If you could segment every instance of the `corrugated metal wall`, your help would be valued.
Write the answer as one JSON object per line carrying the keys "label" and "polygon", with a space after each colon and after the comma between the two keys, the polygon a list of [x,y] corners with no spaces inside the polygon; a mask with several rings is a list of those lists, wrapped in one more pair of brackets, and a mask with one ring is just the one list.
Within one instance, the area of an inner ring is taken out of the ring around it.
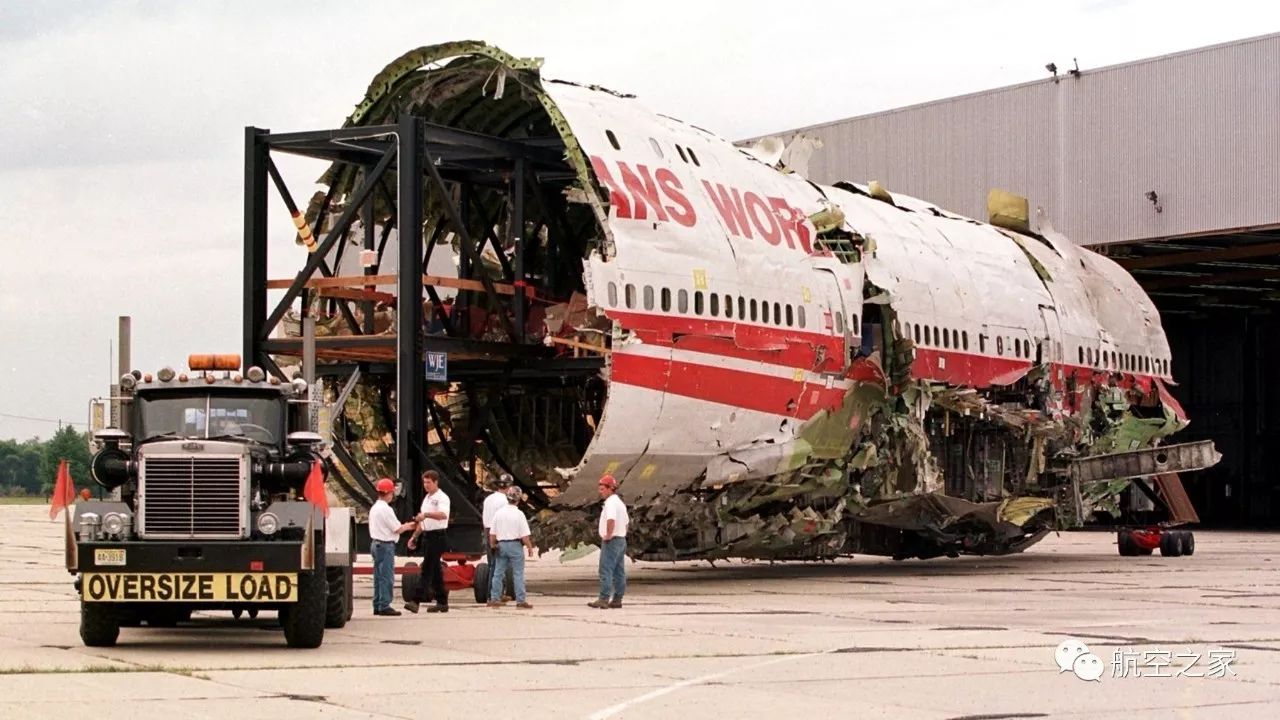
{"label": "corrugated metal wall", "polygon": [[[810,163],[809,176],[820,182],[880,180],[892,191],[906,192],[958,213],[986,219],[986,190],[996,186],[1028,197],[1034,213],[1041,207],[1054,228],[1080,243],[1094,244],[1280,225],[1280,33],[1082,73],[1077,79],[1060,69],[1059,81],[1045,80],[784,133],[804,132],[824,141]],[[1162,213],[1145,197],[1146,191],[1156,191]]]}

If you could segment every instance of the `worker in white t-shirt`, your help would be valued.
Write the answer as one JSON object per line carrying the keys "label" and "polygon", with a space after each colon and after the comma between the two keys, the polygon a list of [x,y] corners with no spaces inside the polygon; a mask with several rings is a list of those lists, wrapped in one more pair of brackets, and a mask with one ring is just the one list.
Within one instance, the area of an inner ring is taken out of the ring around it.
{"label": "worker in white t-shirt", "polygon": [[450,514],[450,498],[439,487],[439,474],[429,469],[422,474],[422,482],[425,493],[420,512],[414,517],[419,524],[408,544],[409,549],[415,549],[421,535],[424,559],[414,597],[404,605],[409,612],[417,613],[421,603],[427,602],[428,586],[436,603],[427,609],[429,613],[448,612],[448,593],[444,583],[441,557],[447,548],[447,531]]}
{"label": "worker in white t-shirt", "polygon": [[[495,582],[494,572],[496,567],[496,551],[491,545],[489,536],[494,517],[499,510],[509,505],[507,492],[513,485],[514,480],[510,474],[502,473],[494,482],[494,490],[485,499],[482,506],[483,544],[487,551],[487,558],[491,584]],[[512,599],[504,594],[502,600]],[[500,587],[502,581],[497,581]]]}
{"label": "worker in white t-shirt", "polygon": [[369,512],[369,530],[374,568],[374,583],[373,602],[374,614],[381,616],[400,616],[400,611],[391,608],[391,604],[394,582],[395,546],[399,535],[417,526],[415,522],[400,523],[389,503],[395,492],[394,482],[388,478],[382,478],[374,485],[379,497]]}
{"label": "worker in white t-shirt", "polygon": [[626,586],[625,565],[629,516],[625,505],[617,494],[618,483],[612,475],[606,474],[598,481],[598,491],[604,501],[598,527],[601,543],[599,570],[599,597],[588,605],[595,608],[621,608]]}
{"label": "worker in white t-shirt", "polygon": [[523,549],[532,557],[533,551],[530,528],[527,519],[518,506],[522,496],[520,488],[511,487],[507,494],[508,504],[496,512],[492,522],[489,545],[494,551],[496,562],[492,567],[488,607],[501,607],[504,603],[499,599],[504,593],[504,587],[508,568],[512,573],[512,593],[517,602],[516,608],[529,609],[533,606],[527,602],[524,571],[525,567]]}

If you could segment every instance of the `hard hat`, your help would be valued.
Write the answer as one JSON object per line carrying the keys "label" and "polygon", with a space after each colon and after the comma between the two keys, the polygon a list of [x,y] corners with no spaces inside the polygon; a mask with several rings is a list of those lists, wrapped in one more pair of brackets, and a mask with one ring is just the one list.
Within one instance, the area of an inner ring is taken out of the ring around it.
{"label": "hard hat", "polygon": [[600,478],[599,483],[601,485],[606,486],[612,489],[616,489],[618,485],[617,480],[610,474],[605,474]]}
{"label": "hard hat", "polygon": [[379,494],[393,493],[395,489],[395,484],[390,478],[380,478],[375,485],[375,488]]}
{"label": "hard hat", "polygon": [[520,488],[516,487],[511,487],[506,490],[506,495],[511,503],[518,503],[522,498],[522,492]]}
{"label": "hard hat", "polygon": [[496,484],[501,487],[509,486],[513,484],[513,478],[510,474],[506,473],[502,473],[496,480]]}

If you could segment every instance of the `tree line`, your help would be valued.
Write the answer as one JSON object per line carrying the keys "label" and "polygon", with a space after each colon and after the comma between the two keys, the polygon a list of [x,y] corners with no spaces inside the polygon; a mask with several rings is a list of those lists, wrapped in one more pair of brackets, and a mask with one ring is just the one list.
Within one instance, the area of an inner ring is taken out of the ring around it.
{"label": "tree line", "polygon": [[74,427],[68,425],[60,429],[47,442],[35,437],[26,441],[0,440],[0,495],[49,496],[52,492],[60,461],[65,458],[69,461],[71,476],[78,489],[93,486],[89,471],[91,456],[89,449],[89,434],[76,431]]}

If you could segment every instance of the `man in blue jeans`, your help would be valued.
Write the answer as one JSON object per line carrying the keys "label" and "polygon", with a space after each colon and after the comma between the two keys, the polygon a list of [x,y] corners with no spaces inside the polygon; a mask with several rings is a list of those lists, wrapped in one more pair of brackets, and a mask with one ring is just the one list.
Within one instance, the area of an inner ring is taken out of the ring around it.
{"label": "man in blue jeans", "polygon": [[599,570],[600,589],[598,599],[587,604],[594,608],[621,608],[626,586],[625,568],[626,550],[626,538],[629,522],[626,506],[616,494],[618,483],[612,475],[606,474],[598,481],[598,491],[604,501],[598,527],[601,543]]}
{"label": "man in blue jeans", "polygon": [[502,607],[503,603],[500,599],[504,594],[504,588],[508,567],[511,571],[513,587],[510,594],[517,600],[516,608],[531,609],[532,605],[527,602],[524,572],[524,557],[522,549],[532,557],[533,551],[530,528],[526,518],[517,506],[522,496],[520,488],[508,488],[506,495],[509,504],[495,513],[490,530],[489,545],[494,550],[495,562],[490,580],[488,607]]}
{"label": "man in blue jeans", "polygon": [[389,503],[395,492],[394,482],[387,478],[381,478],[374,487],[378,493],[378,500],[371,509],[369,515],[369,528],[374,569],[373,609],[376,616],[399,616],[401,612],[390,607],[394,585],[395,547],[399,535],[417,526],[414,522],[400,523]]}

